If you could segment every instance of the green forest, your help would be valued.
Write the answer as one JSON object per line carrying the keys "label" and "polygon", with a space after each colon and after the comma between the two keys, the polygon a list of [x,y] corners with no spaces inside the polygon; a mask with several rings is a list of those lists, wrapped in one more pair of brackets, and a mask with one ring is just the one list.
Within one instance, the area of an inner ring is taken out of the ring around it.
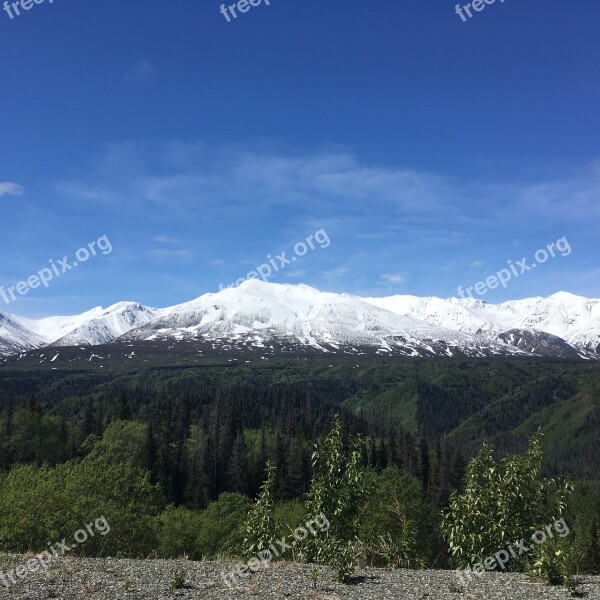
{"label": "green forest", "polygon": [[[573,527],[573,568],[579,572],[600,572],[600,445],[600,370],[596,364],[521,360],[415,360],[363,357],[324,359],[301,357],[271,361],[207,362],[186,367],[156,364],[142,369],[97,371],[92,369],[38,370],[5,365],[0,371],[0,552],[40,552],[52,541],[64,538],[92,519],[103,516],[111,526],[110,535],[96,537],[77,547],[76,554],[91,556],[216,558],[246,554],[249,516],[263,500],[278,537],[301,525],[319,503],[318,489],[327,483],[318,473],[337,456],[348,466],[354,458],[362,492],[352,501],[353,549],[360,542],[358,560],[375,566],[455,568],[461,565],[460,555],[444,534],[444,517],[477,478],[470,474],[487,443],[496,459],[525,454],[540,431],[535,480],[572,482],[574,490],[560,512]],[[337,450],[332,450],[331,432],[337,432]],[[319,549],[305,555],[325,560]],[[324,449],[315,464],[315,447]]]}

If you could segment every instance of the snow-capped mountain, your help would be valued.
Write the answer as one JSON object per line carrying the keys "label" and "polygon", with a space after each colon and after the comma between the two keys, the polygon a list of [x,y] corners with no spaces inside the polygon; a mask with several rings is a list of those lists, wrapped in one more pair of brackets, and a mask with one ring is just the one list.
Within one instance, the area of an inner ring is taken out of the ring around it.
{"label": "snow-capped mountain", "polygon": [[380,298],[364,298],[367,302],[398,314],[409,315],[432,324],[458,331],[484,334],[494,337],[514,331],[542,332],[563,340],[575,347],[600,355],[600,299],[590,299],[564,292],[559,292],[546,298],[538,297],[501,303],[496,305],[473,299],[442,299],[433,297],[423,298],[412,296],[395,296]]}
{"label": "snow-capped mountain", "polygon": [[33,320],[0,313],[0,355],[13,354],[46,346],[92,346],[114,342],[134,345],[139,342],[166,342],[185,341],[209,344],[213,349],[226,351],[235,348],[301,350],[354,353],[371,352],[421,356],[443,355],[449,356],[533,355],[572,358],[600,358],[600,300],[585,298],[562,292],[546,298],[534,298],[493,305],[479,300],[467,299],[403,296],[368,298],[326,292],[304,285],[288,285],[249,280],[238,287],[207,294],[189,302],[158,310],[134,302],[122,302],[105,309],[98,307],[80,315]]}
{"label": "snow-capped mountain", "polygon": [[13,317],[6,314],[0,313],[0,356],[4,356],[41,347],[45,344],[45,340],[32,331],[21,324]]}
{"label": "snow-capped mountain", "polygon": [[417,356],[424,355],[465,353],[482,354],[488,351],[495,353],[519,353],[515,348],[501,341],[491,344],[478,336],[431,325],[423,321],[379,308],[355,296],[322,292],[306,285],[296,286],[266,283],[256,280],[248,280],[238,287],[204,295],[195,300],[164,310],[163,315],[121,337],[121,341],[182,339],[225,340],[231,343],[262,347],[273,341],[292,346],[303,346],[327,351],[345,349],[371,348]]}
{"label": "snow-capped mountain", "polygon": [[133,329],[144,325],[159,315],[162,311],[132,302],[120,302],[107,308],[97,307],[79,315],[50,317],[36,320],[12,316],[12,320],[19,324],[23,329],[32,333],[39,342],[36,347],[49,345],[56,346],[73,346],[78,345],[91,346],[109,342]]}

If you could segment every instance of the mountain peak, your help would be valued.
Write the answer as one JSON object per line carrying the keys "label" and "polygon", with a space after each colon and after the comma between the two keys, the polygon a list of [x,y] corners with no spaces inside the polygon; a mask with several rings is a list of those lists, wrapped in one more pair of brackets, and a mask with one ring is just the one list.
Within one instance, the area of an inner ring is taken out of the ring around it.
{"label": "mountain peak", "polygon": [[584,300],[586,302],[587,298],[569,292],[563,291],[558,291],[549,296],[549,298],[554,299],[560,301]]}
{"label": "mountain peak", "polygon": [[239,343],[261,348],[283,343],[298,348],[308,347],[329,352],[361,352],[368,348],[377,353],[398,353],[414,356],[442,355],[449,356],[461,355],[474,356],[525,354],[588,358],[600,356],[600,302],[565,292],[558,292],[547,298],[532,298],[493,304],[471,298],[462,299],[400,295],[378,298],[364,298],[344,293],[325,292],[304,284],[272,283],[251,278],[235,288],[227,288],[215,293],[208,293],[188,302],[163,309],[154,309],[132,301],[117,302],[107,308],[97,307],[80,315],[33,320],[4,315],[0,322],[0,356],[47,345],[97,345],[120,340],[131,342],[138,340],[194,340],[232,347]]}

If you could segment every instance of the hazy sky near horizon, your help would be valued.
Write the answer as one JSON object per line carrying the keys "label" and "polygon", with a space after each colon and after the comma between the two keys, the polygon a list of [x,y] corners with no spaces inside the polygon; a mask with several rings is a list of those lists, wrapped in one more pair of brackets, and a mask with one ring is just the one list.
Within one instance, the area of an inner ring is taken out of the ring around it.
{"label": "hazy sky near horizon", "polygon": [[465,23],[455,14],[455,1],[342,0],[270,0],[227,23],[214,0],[75,2],[71,0],[47,0],[16,16],[0,10],[0,79],[2,83],[0,135],[0,286],[9,287],[105,235],[114,248],[6,305],[0,299],[0,311],[29,316],[75,313],[126,299],[161,307],[185,301],[234,281],[284,250],[290,257],[294,244],[324,228],[331,242],[327,248],[316,248],[270,278],[278,283],[305,283],[321,289],[373,296],[407,294],[449,297],[508,266],[565,236],[571,249],[481,297],[492,302],[565,291],[600,298],[598,235],[600,220],[600,35],[600,3],[596,0],[578,0],[576,7],[557,0],[497,1]]}

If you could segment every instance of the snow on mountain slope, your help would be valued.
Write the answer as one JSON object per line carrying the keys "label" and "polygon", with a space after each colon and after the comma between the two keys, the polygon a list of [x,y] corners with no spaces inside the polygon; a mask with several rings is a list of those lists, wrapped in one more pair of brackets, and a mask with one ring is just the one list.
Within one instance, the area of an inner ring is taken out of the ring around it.
{"label": "snow on mountain slope", "polygon": [[63,337],[84,324],[87,320],[97,318],[103,311],[102,307],[97,307],[79,315],[65,316],[55,316],[38,319],[31,319],[20,317],[15,317],[21,324],[37,334],[48,344],[53,342]]}
{"label": "snow on mountain slope", "polygon": [[488,310],[486,303],[471,299],[463,300],[452,298],[447,300],[435,297],[419,297],[407,295],[394,296],[378,298],[364,298],[365,301],[379,307],[397,314],[410,316],[416,319],[423,320],[433,325],[474,334],[490,331],[502,331],[504,327],[495,327],[499,324],[493,319],[492,311]]}
{"label": "snow on mountain slope", "polygon": [[506,302],[497,306],[505,307],[509,310],[514,310],[518,315],[515,325],[527,329],[534,329],[555,335],[564,339],[571,344],[585,347],[589,349],[596,349],[600,344],[600,299],[590,299],[564,292],[559,292],[548,297]]}
{"label": "snow on mountain slope", "polygon": [[11,315],[0,313],[0,356],[4,356],[41,347],[45,345],[44,339],[20,323],[16,318]]}
{"label": "snow on mountain slope", "polygon": [[395,296],[379,298],[364,298],[367,302],[400,315],[407,315],[450,329],[471,333],[503,334],[513,330],[537,331],[550,334],[564,340],[570,344],[596,353],[600,344],[600,299],[589,299],[564,292],[559,292],[546,298],[538,297],[515,301],[509,301],[496,305],[473,299],[442,299],[433,297],[423,298],[412,296]]}
{"label": "snow on mountain slope", "polygon": [[134,329],[141,327],[161,314],[160,310],[148,307],[138,303],[128,302],[121,302],[110,307],[97,316],[88,320],[68,334],[53,342],[52,346],[95,345],[109,342]]}
{"label": "snow on mountain slope", "polygon": [[[206,294],[192,301],[164,310],[163,315],[146,325],[123,336],[122,340],[186,339],[200,337],[211,339],[253,339],[258,347],[270,340],[292,340],[300,344],[322,349],[343,346],[360,347],[367,346],[387,350],[395,349],[410,354],[437,353],[431,346],[436,345],[446,354],[454,354],[452,348],[461,348],[477,354],[485,346],[490,346],[487,340],[462,332],[458,332],[432,325],[409,316],[402,316],[374,306],[355,296],[322,292],[305,285],[295,286],[250,280],[235,288],[229,288],[214,294]],[[512,347],[500,341],[493,350],[507,353],[518,352]]]}
{"label": "snow on mountain slope", "polygon": [[50,317],[37,320],[17,318],[20,323],[35,333],[48,344],[61,346],[74,345],[95,345],[111,341],[133,329],[144,325],[162,312],[134,302],[120,302],[107,308],[97,307],[80,315]]}
{"label": "snow on mountain slope", "polygon": [[462,354],[472,356],[524,354],[570,358],[600,356],[600,300],[585,298],[562,292],[547,297],[505,302],[497,305],[474,299],[398,296],[371,298],[324,292],[305,285],[289,285],[250,280],[237,287],[207,294],[188,302],[163,309],[156,309],[132,302],[121,302],[106,309],[98,307],[79,315],[35,320],[0,314],[0,356],[44,346],[90,346],[117,341],[197,340],[210,343],[219,339],[218,348],[230,343],[258,348],[272,345],[296,349],[309,348],[331,351],[353,352],[368,348],[378,352],[397,352],[413,356]]}

